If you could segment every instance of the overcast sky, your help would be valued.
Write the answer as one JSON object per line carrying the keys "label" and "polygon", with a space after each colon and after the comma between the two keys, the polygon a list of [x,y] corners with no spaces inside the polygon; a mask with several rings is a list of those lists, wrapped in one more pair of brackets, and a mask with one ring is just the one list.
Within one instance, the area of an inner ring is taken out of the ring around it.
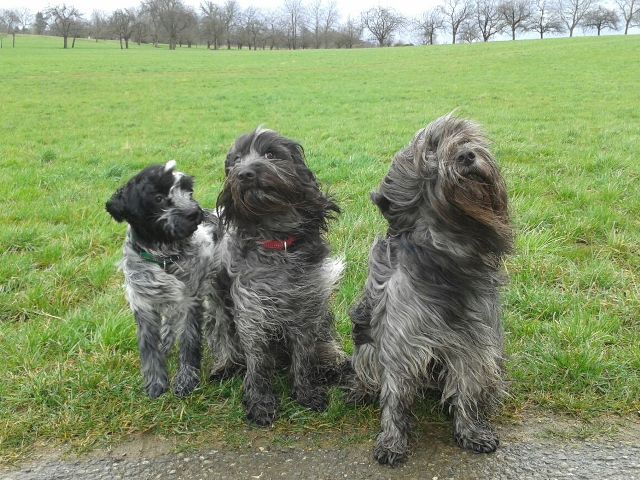
{"label": "overcast sky", "polygon": [[[88,15],[94,10],[101,10],[110,12],[118,8],[123,8],[140,5],[140,0],[0,0],[0,8],[16,8],[23,7],[35,12],[42,10],[48,6],[64,3],[75,6]],[[393,1],[383,0],[336,0],[341,17],[345,18],[349,15],[359,16],[360,12],[377,5],[392,7],[400,13],[407,16],[417,16],[430,7],[438,4],[440,0],[397,0]],[[242,7],[251,5],[266,9],[275,9],[282,6],[283,0],[237,0]],[[184,0],[186,4],[196,7],[200,4],[200,0]],[[213,1],[221,5],[225,0]],[[307,5],[311,1],[302,1]]]}

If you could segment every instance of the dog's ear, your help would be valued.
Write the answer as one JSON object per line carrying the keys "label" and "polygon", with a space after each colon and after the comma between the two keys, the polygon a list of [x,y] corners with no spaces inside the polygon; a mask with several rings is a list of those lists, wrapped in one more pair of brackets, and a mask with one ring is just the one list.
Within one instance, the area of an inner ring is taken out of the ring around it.
{"label": "dog's ear", "polygon": [[127,212],[123,189],[119,189],[106,203],[106,209],[109,214],[118,222],[122,222],[125,218]]}
{"label": "dog's ear", "polygon": [[383,213],[387,212],[390,206],[390,200],[381,193],[375,192],[371,192],[370,197],[372,201],[379,209]]}
{"label": "dog's ear", "polygon": [[292,158],[295,162],[305,164],[305,156],[304,149],[301,144],[295,141],[288,139],[283,138],[283,144],[288,151]]}
{"label": "dog's ear", "polygon": [[174,171],[176,167],[176,160],[168,160],[164,166],[163,172],[165,173]]}

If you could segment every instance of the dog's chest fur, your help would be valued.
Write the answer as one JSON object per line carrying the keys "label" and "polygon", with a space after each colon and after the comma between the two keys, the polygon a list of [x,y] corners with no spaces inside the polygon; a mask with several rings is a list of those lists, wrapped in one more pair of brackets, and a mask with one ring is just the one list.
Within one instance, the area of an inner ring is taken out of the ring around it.
{"label": "dog's chest fur", "polygon": [[124,247],[124,256],[121,266],[124,274],[126,296],[132,307],[149,310],[154,309],[166,312],[187,303],[203,299],[211,285],[210,277],[213,270],[215,253],[213,237],[215,225],[203,222],[189,239],[167,245],[162,245],[148,252],[157,258],[172,258],[164,265],[144,258],[134,248],[130,229]]}
{"label": "dog's chest fur", "polygon": [[[305,250],[306,246],[286,251],[268,250],[256,245],[254,241],[241,239],[236,231],[232,230],[224,238],[221,247],[221,262],[231,281],[231,291],[236,309],[252,312],[254,318],[261,318],[265,320],[264,324],[268,325],[270,320],[280,328],[287,324],[295,324],[306,315],[317,316],[325,307],[331,291],[340,276],[342,268],[342,262],[326,258],[324,253],[316,257]],[[327,249],[323,245],[323,253]]]}
{"label": "dog's chest fur", "polygon": [[[457,337],[474,337],[479,330],[500,328],[497,324],[486,325],[496,319],[498,288],[501,282],[500,272],[472,262],[457,262],[450,252],[436,248],[431,244],[418,245],[400,237],[392,237],[377,241],[372,248],[369,261],[370,277],[368,284],[372,301],[372,329],[389,328],[400,330],[406,329],[406,343],[417,337],[425,337],[424,343],[436,348],[448,345],[447,331]],[[381,310],[391,305],[407,315],[383,315]],[[477,328],[469,328],[468,319],[474,320]],[[390,320],[394,321],[393,325],[380,324]]]}

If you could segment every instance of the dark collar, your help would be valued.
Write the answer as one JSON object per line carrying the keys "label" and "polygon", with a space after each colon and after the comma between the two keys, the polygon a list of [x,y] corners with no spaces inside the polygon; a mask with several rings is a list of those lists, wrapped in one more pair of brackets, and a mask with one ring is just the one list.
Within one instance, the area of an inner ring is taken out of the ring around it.
{"label": "dark collar", "polygon": [[154,255],[141,247],[134,241],[132,244],[133,249],[143,260],[160,265],[165,271],[168,264],[177,263],[181,259],[181,255],[172,255],[166,256],[158,255]]}
{"label": "dark collar", "polygon": [[286,251],[292,247],[299,239],[293,235],[289,235],[286,240],[258,240],[257,242],[260,246],[266,250]]}

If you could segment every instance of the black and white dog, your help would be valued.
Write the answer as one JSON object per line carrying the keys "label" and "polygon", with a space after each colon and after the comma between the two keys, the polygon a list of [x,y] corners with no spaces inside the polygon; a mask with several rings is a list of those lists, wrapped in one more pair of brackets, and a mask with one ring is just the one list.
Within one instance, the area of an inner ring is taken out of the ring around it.
{"label": "black and white dog", "polygon": [[198,385],[201,359],[201,335],[205,300],[212,292],[212,276],[214,271],[215,237],[217,229],[217,217],[204,212],[192,197],[193,179],[175,170],[176,161],[170,161],[163,165],[153,165],[144,169],[116,191],[106,205],[106,209],[117,222],[127,221],[128,226],[121,267],[124,274],[126,296],[136,320],[141,366],[146,393],[152,398],[158,397],[168,389],[166,358],[176,338],[180,340],[179,369],[173,383],[173,392],[179,396],[187,395]]}
{"label": "black and white dog", "polygon": [[314,175],[305,164],[303,149],[299,144],[272,131],[259,129],[238,138],[228,154],[225,163],[226,180],[217,202],[221,222],[227,227],[219,245],[222,268],[217,283],[217,290],[223,292],[224,315],[218,316],[213,329],[211,343],[217,361],[212,372],[212,378],[225,377],[240,369],[246,369],[244,384],[244,403],[248,420],[260,426],[270,425],[275,418],[277,403],[272,384],[276,367],[284,356],[292,374],[294,395],[299,404],[315,410],[323,410],[327,407],[326,378],[340,369],[346,357],[336,342],[332,315],[329,310],[329,297],[342,271],[342,261],[329,259],[329,248],[324,237],[329,219],[339,212],[338,206],[321,191]]}
{"label": "black and white dog", "polygon": [[406,455],[412,402],[418,393],[428,387],[441,392],[441,400],[453,413],[455,439],[460,446],[478,452],[490,452],[496,449],[499,441],[488,419],[504,391],[502,375],[503,333],[500,319],[499,288],[503,282],[502,260],[512,247],[512,235],[505,184],[483,134],[475,123],[445,115],[417,133],[409,146],[397,153],[386,176],[372,199],[388,222],[388,234],[373,244],[369,258],[369,274],[363,296],[351,312],[355,348],[353,364],[356,375],[350,394],[353,401],[379,397],[382,431],[378,437],[374,455],[380,463],[395,464]]}

